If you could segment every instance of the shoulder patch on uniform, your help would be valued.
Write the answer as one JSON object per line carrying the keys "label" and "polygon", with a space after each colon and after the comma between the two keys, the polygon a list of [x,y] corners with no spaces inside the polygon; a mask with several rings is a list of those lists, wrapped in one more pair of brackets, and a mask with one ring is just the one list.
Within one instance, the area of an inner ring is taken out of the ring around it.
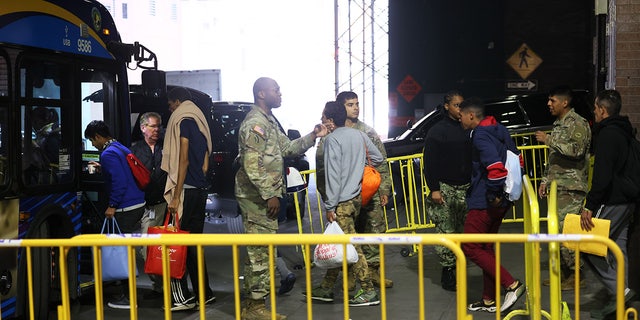
{"label": "shoulder patch on uniform", "polygon": [[256,125],[255,125],[252,130],[256,132],[262,136],[266,135],[265,134],[265,131],[260,126]]}

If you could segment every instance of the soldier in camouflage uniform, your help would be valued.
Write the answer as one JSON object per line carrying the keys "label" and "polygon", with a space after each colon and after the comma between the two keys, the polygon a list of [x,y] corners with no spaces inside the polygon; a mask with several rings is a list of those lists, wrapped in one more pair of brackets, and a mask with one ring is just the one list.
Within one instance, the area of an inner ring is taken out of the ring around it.
{"label": "soldier in camouflage uniform", "polygon": [[[591,136],[591,131],[587,120],[577,114],[571,106],[572,93],[570,87],[562,86],[552,90],[549,95],[548,106],[552,115],[557,117],[550,134],[540,131],[535,133],[537,141],[543,143],[549,147],[548,160],[546,172],[538,189],[538,193],[541,198],[547,196],[549,186],[552,180],[557,180],[557,207],[558,219],[561,231],[564,219],[567,213],[579,213],[588,190],[589,151]],[[575,253],[562,245],[561,250],[562,290],[570,290],[574,288],[574,276],[572,270],[575,265]],[[545,280],[543,284],[548,285],[549,281]]]}
{"label": "soldier in camouflage uniform", "polygon": [[[345,126],[353,128],[365,133],[382,154],[384,159],[382,163],[374,168],[381,174],[381,183],[378,191],[367,205],[361,208],[359,218],[356,222],[356,231],[364,233],[386,233],[386,222],[383,207],[388,204],[391,188],[391,182],[386,152],[380,137],[374,129],[358,119],[359,115],[359,103],[357,94],[350,91],[345,91],[338,94],[336,101],[344,106],[347,112],[347,118]],[[369,271],[372,281],[375,286],[380,287],[381,283],[381,277],[379,273],[380,261],[378,245],[363,245],[362,249],[368,263]],[[384,279],[384,286],[390,289],[393,285],[393,281],[389,279]],[[355,281],[349,280],[349,290],[354,289]]]}
{"label": "soldier in camouflage uniform", "polygon": [[[275,80],[263,77],[256,80],[253,90],[255,104],[240,126],[238,139],[240,162],[241,167],[236,175],[235,195],[240,208],[246,233],[255,234],[275,234],[278,228],[277,218],[281,199],[285,193],[285,184],[283,180],[283,157],[291,155],[301,154],[314,145],[316,138],[326,135],[327,131],[324,126],[318,124],[310,134],[292,141],[280,130],[271,110],[281,106],[280,88]],[[264,299],[269,293],[269,261],[268,248],[264,246],[247,246],[248,255],[245,266],[244,281],[247,298],[244,302],[242,310],[242,319],[271,319],[270,312],[266,310]],[[277,315],[276,319],[287,319],[282,315]]]}
{"label": "soldier in camouflage uniform", "polygon": [[[463,101],[462,95],[456,91],[450,91],[444,97],[444,103],[443,107],[444,117],[430,129],[426,137],[423,160],[425,179],[430,192],[428,200],[428,207],[430,216],[438,233],[449,234],[463,232],[467,209],[465,200],[471,177],[471,145],[470,132],[462,127],[460,123],[460,110],[459,106]],[[443,246],[436,246],[435,250],[439,257],[442,268],[441,285],[443,289],[450,291],[456,291],[456,257],[450,250]]]}

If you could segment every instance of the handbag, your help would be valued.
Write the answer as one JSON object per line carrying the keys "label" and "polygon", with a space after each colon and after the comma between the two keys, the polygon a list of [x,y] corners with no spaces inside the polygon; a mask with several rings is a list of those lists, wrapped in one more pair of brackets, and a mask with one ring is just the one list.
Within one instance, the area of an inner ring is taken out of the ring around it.
{"label": "handbag", "polygon": [[[186,262],[187,246],[175,245],[165,246],[168,251],[168,255],[170,267],[170,278],[180,279],[184,276],[186,268]],[[163,275],[162,263],[163,261],[163,245],[147,246],[147,258],[144,267],[144,272],[148,274]],[[164,225],[151,227],[148,230],[148,234],[188,234],[190,231],[180,230],[179,223],[179,219],[177,219],[175,214],[168,212],[165,218]],[[174,225],[169,225],[169,220],[171,216],[174,222]]]}
{"label": "handbag", "polygon": [[[129,279],[129,274],[128,257],[127,246],[102,246],[102,280],[107,281]],[[124,237],[122,234],[115,218],[116,217],[104,219],[103,226],[100,234],[106,234],[110,236],[117,236]]]}
{"label": "handbag", "polygon": [[368,149],[365,142],[365,148],[367,160],[367,164],[365,165],[363,174],[361,192],[362,205],[364,206],[368,204],[378,190],[381,183],[381,177],[379,172],[371,165],[371,161],[369,156]]}
{"label": "handbag", "polygon": [[[318,244],[314,250],[314,262],[317,267],[327,269],[336,268],[341,266],[344,258],[343,248],[343,244]],[[358,262],[358,254],[353,244],[347,244],[347,249],[346,256],[348,265]],[[326,235],[334,234],[343,235],[344,233],[336,221],[333,221],[328,225],[323,234]]]}
{"label": "handbag", "polygon": [[[610,223],[611,221],[607,219],[592,218],[592,221],[595,227],[588,232],[582,229],[580,225],[580,215],[576,214],[567,214],[564,219],[562,234],[600,235],[607,238],[609,237]],[[581,252],[589,253],[600,256],[606,256],[608,248],[605,244],[593,242],[584,242],[564,242],[563,245],[568,248],[574,250],[579,248]]]}

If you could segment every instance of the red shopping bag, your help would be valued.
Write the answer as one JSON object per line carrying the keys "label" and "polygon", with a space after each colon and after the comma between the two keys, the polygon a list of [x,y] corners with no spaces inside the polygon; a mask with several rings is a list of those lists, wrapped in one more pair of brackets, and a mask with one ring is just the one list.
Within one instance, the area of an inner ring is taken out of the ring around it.
{"label": "red shopping bag", "polygon": [[[166,247],[168,251],[168,256],[170,260],[170,274],[171,278],[181,279],[185,273],[186,267],[186,262],[187,246],[172,245]],[[148,274],[163,275],[162,265],[163,251],[163,246],[159,245],[147,247],[147,258],[144,267],[144,272]],[[188,231],[180,230],[179,225],[179,219],[176,219],[175,214],[168,213],[165,218],[164,225],[151,227],[147,230],[149,234],[188,234]],[[174,225],[169,226],[169,220],[171,216],[174,221]]]}

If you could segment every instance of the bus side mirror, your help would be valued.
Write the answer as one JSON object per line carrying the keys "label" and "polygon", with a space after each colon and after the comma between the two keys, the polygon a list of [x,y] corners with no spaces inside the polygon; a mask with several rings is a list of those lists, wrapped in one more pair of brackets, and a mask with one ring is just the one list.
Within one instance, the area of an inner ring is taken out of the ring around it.
{"label": "bus side mirror", "polygon": [[156,98],[166,100],[167,91],[166,84],[166,79],[165,72],[160,70],[144,70],[142,73],[142,86],[144,93],[145,97]]}

